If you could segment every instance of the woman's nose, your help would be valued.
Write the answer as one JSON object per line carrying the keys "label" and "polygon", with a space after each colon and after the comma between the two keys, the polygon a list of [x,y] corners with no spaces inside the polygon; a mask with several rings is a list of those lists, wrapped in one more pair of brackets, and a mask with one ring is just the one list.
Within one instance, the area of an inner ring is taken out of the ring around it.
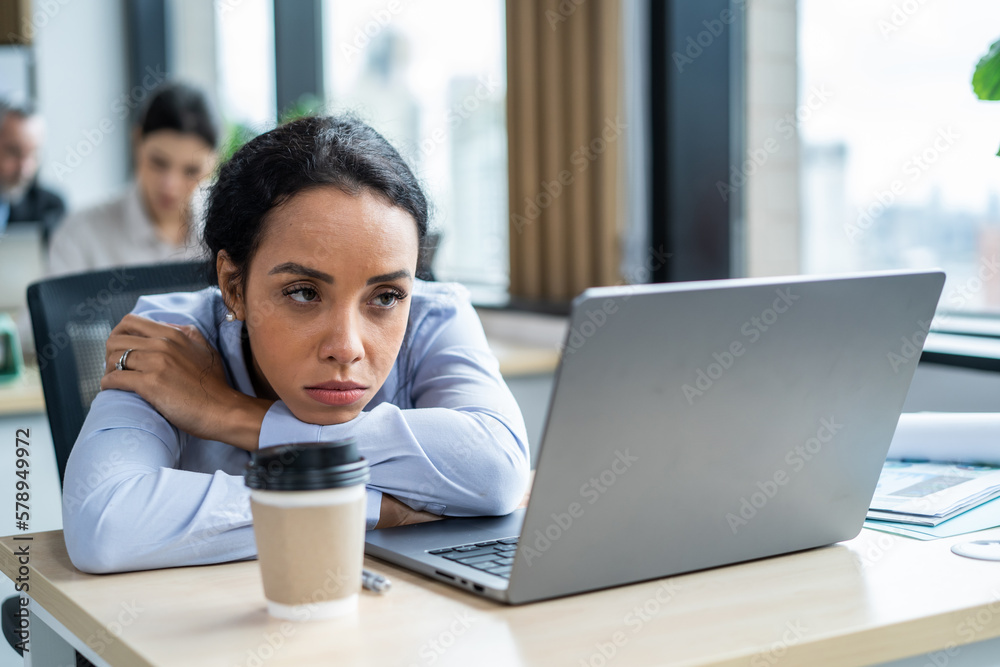
{"label": "woman's nose", "polygon": [[338,310],[332,313],[322,337],[320,348],[320,356],[324,359],[331,359],[343,364],[349,364],[361,360],[364,356],[364,348],[360,325],[359,316],[355,313]]}

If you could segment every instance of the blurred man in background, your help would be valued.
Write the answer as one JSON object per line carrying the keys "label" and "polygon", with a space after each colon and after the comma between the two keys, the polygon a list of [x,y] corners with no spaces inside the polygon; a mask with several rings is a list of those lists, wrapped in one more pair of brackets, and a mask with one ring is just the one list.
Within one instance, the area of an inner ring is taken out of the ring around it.
{"label": "blurred man in background", "polygon": [[41,223],[46,242],[65,213],[65,204],[60,196],[38,185],[39,153],[43,139],[44,127],[42,118],[31,108],[6,104],[0,99],[0,233],[6,230],[8,225],[24,222]]}

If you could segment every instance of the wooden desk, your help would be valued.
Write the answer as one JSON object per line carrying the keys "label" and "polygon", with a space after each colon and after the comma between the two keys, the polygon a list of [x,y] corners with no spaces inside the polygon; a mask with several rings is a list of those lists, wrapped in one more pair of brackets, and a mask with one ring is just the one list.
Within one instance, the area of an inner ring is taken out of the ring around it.
{"label": "wooden desk", "polygon": [[[12,579],[17,577],[16,545],[30,544],[29,583],[32,603],[51,624],[69,630],[92,657],[114,665],[296,665],[466,665],[472,660],[491,665],[712,665],[719,666],[862,665],[948,649],[947,664],[956,666],[977,649],[952,646],[1000,637],[1000,563],[967,560],[949,553],[950,544],[969,537],[920,543],[866,530],[855,540],[831,547],[519,607],[498,605],[368,558],[365,565],[393,580],[393,590],[381,596],[363,590],[358,613],[350,618],[303,623],[286,622],[267,617],[257,561],[102,576],[85,575],[71,567],[60,531],[35,534],[31,543],[0,537],[0,569]],[[36,622],[31,629],[31,649],[40,649],[45,629]],[[976,535],[1000,537],[1000,528]]]}
{"label": "wooden desk", "polygon": [[531,345],[496,339],[489,339],[489,346],[499,362],[501,374],[505,377],[548,374],[552,374],[558,365],[560,353],[556,347],[547,348],[537,345]]}
{"label": "wooden desk", "polygon": [[36,366],[30,366],[25,368],[24,372],[21,377],[0,383],[0,416],[30,413],[44,413],[45,407],[43,392],[39,371]]}

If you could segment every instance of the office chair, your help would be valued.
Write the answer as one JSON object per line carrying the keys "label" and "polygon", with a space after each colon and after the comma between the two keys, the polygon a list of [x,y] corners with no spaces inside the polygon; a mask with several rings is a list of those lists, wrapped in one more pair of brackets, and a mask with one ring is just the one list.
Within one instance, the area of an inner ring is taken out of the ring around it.
{"label": "office chair", "polygon": [[[135,305],[141,295],[198,290],[209,286],[207,262],[182,262],[110,269],[44,280],[29,285],[27,295],[46,408],[55,451],[60,487],[63,483],[67,460],[94,398],[100,390],[100,381],[105,369],[105,342],[112,329]],[[4,600],[0,614],[4,636],[19,653],[14,635],[17,624],[18,596]],[[89,661],[77,654],[77,665],[90,665]]]}
{"label": "office chair", "polygon": [[100,390],[100,381],[105,369],[105,342],[112,329],[135,305],[140,295],[199,290],[209,285],[206,262],[182,262],[132,267],[123,267],[43,280],[29,286],[27,294],[47,414],[51,430],[61,487],[68,457],[95,396]]}

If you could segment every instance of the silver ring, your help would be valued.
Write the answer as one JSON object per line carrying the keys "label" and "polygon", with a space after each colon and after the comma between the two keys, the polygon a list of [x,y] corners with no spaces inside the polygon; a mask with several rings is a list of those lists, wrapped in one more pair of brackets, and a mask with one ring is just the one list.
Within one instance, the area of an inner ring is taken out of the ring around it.
{"label": "silver ring", "polygon": [[128,355],[134,350],[130,348],[124,352],[119,360],[116,364],[116,369],[120,371],[129,370],[125,365],[127,360]]}

